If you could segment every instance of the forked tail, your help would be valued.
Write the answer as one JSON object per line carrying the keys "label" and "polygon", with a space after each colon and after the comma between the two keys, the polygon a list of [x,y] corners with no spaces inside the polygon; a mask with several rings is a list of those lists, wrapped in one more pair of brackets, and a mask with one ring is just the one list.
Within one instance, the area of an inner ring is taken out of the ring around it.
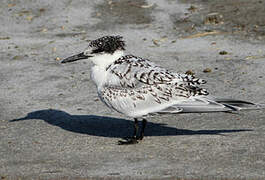
{"label": "forked tail", "polygon": [[232,99],[218,98],[213,99],[218,103],[222,104],[229,108],[233,111],[246,110],[252,110],[265,108],[265,106],[261,104],[258,104],[246,101]]}
{"label": "forked tail", "polygon": [[223,98],[218,98],[210,96],[194,96],[188,100],[173,105],[159,112],[160,113],[193,113],[214,112],[229,112],[243,110],[251,110],[264,109],[265,105],[261,104],[258,104],[250,102],[239,100]]}

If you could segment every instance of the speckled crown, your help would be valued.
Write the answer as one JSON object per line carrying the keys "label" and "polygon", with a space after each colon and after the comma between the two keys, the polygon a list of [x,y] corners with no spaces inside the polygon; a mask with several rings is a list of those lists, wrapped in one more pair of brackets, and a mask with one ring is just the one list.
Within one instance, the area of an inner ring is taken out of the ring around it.
{"label": "speckled crown", "polygon": [[125,42],[121,39],[124,37],[120,36],[105,36],[98,39],[91,41],[89,45],[91,47],[94,49],[92,53],[97,53],[104,52],[112,54],[117,50],[125,50]]}

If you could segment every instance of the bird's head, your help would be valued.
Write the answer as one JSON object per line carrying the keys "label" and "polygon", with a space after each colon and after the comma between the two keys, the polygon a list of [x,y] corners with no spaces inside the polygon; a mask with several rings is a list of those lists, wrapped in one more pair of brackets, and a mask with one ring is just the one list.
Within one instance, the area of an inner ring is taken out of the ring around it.
{"label": "bird's head", "polygon": [[122,39],[122,36],[105,36],[98,39],[94,40],[89,43],[88,48],[84,51],[76,55],[74,55],[62,60],[61,63],[66,63],[75,61],[83,59],[91,59],[95,64],[102,63],[104,63],[101,61],[112,61],[118,58],[123,55],[123,50],[125,50],[125,43]]}

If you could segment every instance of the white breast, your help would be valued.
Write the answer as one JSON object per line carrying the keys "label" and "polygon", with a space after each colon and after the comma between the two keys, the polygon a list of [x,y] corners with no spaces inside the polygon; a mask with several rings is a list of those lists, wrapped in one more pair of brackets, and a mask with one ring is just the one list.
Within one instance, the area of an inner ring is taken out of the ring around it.
{"label": "white breast", "polygon": [[94,65],[91,69],[91,78],[94,82],[96,85],[98,89],[99,92],[101,88],[105,86],[114,86],[117,84],[119,84],[119,79],[114,75],[108,71],[106,71],[107,67],[116,60],[123,56],[123,51],[119,51],[119,50],[111,54],[100,54],[91,58],[91,62],[92,61]]}
{"label": "white breast", "polygon": [[98,91],[99,91],[104,87],[111,87],[118,86],[120,85],[120,81],[118,77],[118,76],[115,75],[98,66],[93,66],[91,70],[91,78],[97,87]]}
{"label": "white breast", "polygon": [[104,86],[106,82],[107,72],[106,70],[101,68],[98,66],[93,66],[91,69],[91,78],[93,82],[94,82],[98,89],[99,89]]}

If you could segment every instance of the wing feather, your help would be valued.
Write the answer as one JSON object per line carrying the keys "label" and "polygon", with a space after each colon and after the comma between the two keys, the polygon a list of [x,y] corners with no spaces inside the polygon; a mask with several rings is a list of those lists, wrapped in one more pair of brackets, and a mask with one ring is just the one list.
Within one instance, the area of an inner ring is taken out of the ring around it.
{"label": "wing feather", "polygon": [[173,73],[165,69],[160,67],[148,60],[137,57],[131,55],[127,55],[117,60],[106,69],[110,72],[110,77],[106,86],[104,86],[99,93],[100,97],[105,104],[115,110],[131,117],[139,117],[150,114],[176,113],[199,112],[227,112],[245,109],[253,109],[265,107],[248,102],[230,99],[216,98],[208,95],[207,91],[198,85],[206,83],[206,81],[187,74],[183,74]]}
{"label": "wing feather", "polygon": [[192,75],[184,74],[173,73],[164,68],[161,67],[148,60],[137,57],[131,55],[127,55],[115,61],[108,69],[110,72],[119,77],[121,87],[127,88],[131,88],[140,87],[146,85],[152,85],[158,88],[160,87],[159,85],[167,84],[168,85],[174,85],[175,88],[181,89],[188,92],[192,95],[206,95],[209,93],[204,89],[199,87],[198,85],[206,83],[206,81],[201,79],[196,78]]}

